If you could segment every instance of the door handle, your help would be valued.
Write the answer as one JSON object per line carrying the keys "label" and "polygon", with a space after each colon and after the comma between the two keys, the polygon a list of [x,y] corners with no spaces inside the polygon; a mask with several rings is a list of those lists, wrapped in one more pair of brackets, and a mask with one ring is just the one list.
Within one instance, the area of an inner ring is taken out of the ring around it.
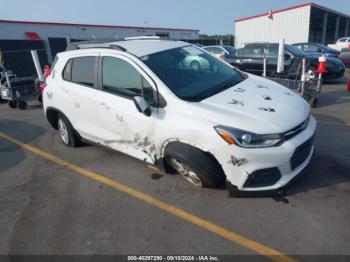
{"label": "door handle", "polygon": [[101,102],[100,104],[102,108],[107,109],[105,110],[109,110],[110,107],[104,102]]}

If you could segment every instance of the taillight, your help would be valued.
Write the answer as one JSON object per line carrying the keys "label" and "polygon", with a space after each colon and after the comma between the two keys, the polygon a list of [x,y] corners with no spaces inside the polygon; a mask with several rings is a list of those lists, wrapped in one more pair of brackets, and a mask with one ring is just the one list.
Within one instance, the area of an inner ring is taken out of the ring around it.
{"label": "taillight", "polygon": [[42,94],[47,85],[45,82],[43,84],[42,82],[39,86],[39,92]]}

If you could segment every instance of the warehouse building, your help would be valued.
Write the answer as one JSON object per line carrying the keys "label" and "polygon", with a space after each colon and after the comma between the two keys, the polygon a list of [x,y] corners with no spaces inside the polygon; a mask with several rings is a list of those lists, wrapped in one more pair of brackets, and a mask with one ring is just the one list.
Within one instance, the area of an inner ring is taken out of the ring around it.
{"label": "warehouse building", "polygon": [[57,53],[66,50],[67,44],[73,41],[95,40],[112,41],[125,38],[125,37],[149,35],[189,41],[196,41],[199,37],[199,30],[172,28],[150,27],[139,27],[129,26],[107,25],[77,24],[67,23],[40,22],[0,20],[0,52],[6,68],[11,70],[18,76],[31,76],[36,74],[30,51],[35,49],[38,53],[41,65],[51,64]]}
{"label": "warehouse building", "polygon": [[11,39],[44,40],[50,38],[55,38],[66,37],[74,39],[87,39],[96,38],[100,39],[123,38],[132,36],[149,35],[153,35],[172,38],[173,39],[199,39],[199,30],[172,28],[150,27],[118,26],[119,25],[103,25],[81,24],[64,23],[42,22],[18,21],[0,20],[0,39]]}
{"label": "warehouse building", "polygon": [[252,42],[278,42],[281,38],[285,39],[287,43],[308,42],[316,42],[325,44],[334,43],[338,38],[350,35],[349,22],[350,24],[350,16],[313,3],[304,4],[249,17],[242,18],[235,20],[235,46],[238,47],[245,43]]}

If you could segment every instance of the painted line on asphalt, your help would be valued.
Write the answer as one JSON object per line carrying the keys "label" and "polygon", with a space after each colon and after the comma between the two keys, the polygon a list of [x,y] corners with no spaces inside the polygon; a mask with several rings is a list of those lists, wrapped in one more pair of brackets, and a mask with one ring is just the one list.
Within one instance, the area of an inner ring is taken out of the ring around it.
{"label": "painted line on asphalt", "polygon": [[186,211],[166,203],[155,198],[125,185],[93,172],[73,164],[62,159],[30,145],[22,142],[4,133],[0,132],[0,137],[9,141],[21,147],[34,154],[86,177],[87,177],[118,190],[160,209],[184,220],[207,230],[235,244],[253,251],[259,254],[267,257],[274,261],[282,262],[295,262],[296,260],[274,249],[253,240],[251,240],[233,231],[224,228],[216,224],[192,214]]}

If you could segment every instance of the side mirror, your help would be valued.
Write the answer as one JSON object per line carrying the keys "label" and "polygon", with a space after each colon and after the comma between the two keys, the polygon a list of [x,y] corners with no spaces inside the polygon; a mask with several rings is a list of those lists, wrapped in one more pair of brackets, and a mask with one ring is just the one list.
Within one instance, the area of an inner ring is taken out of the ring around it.
{"label": "side mirror", "polygon": [[151,110],[149,106],[145,100],[142,96],[134,96],[133,99],[134,103],[139,112],[145,114],[147,116],[151,116]]}
{"label": "side mirror", "polygon": [[291,55],[287,53],[285,53],[284,56],[285,60],[287,60],[291,58]]}

